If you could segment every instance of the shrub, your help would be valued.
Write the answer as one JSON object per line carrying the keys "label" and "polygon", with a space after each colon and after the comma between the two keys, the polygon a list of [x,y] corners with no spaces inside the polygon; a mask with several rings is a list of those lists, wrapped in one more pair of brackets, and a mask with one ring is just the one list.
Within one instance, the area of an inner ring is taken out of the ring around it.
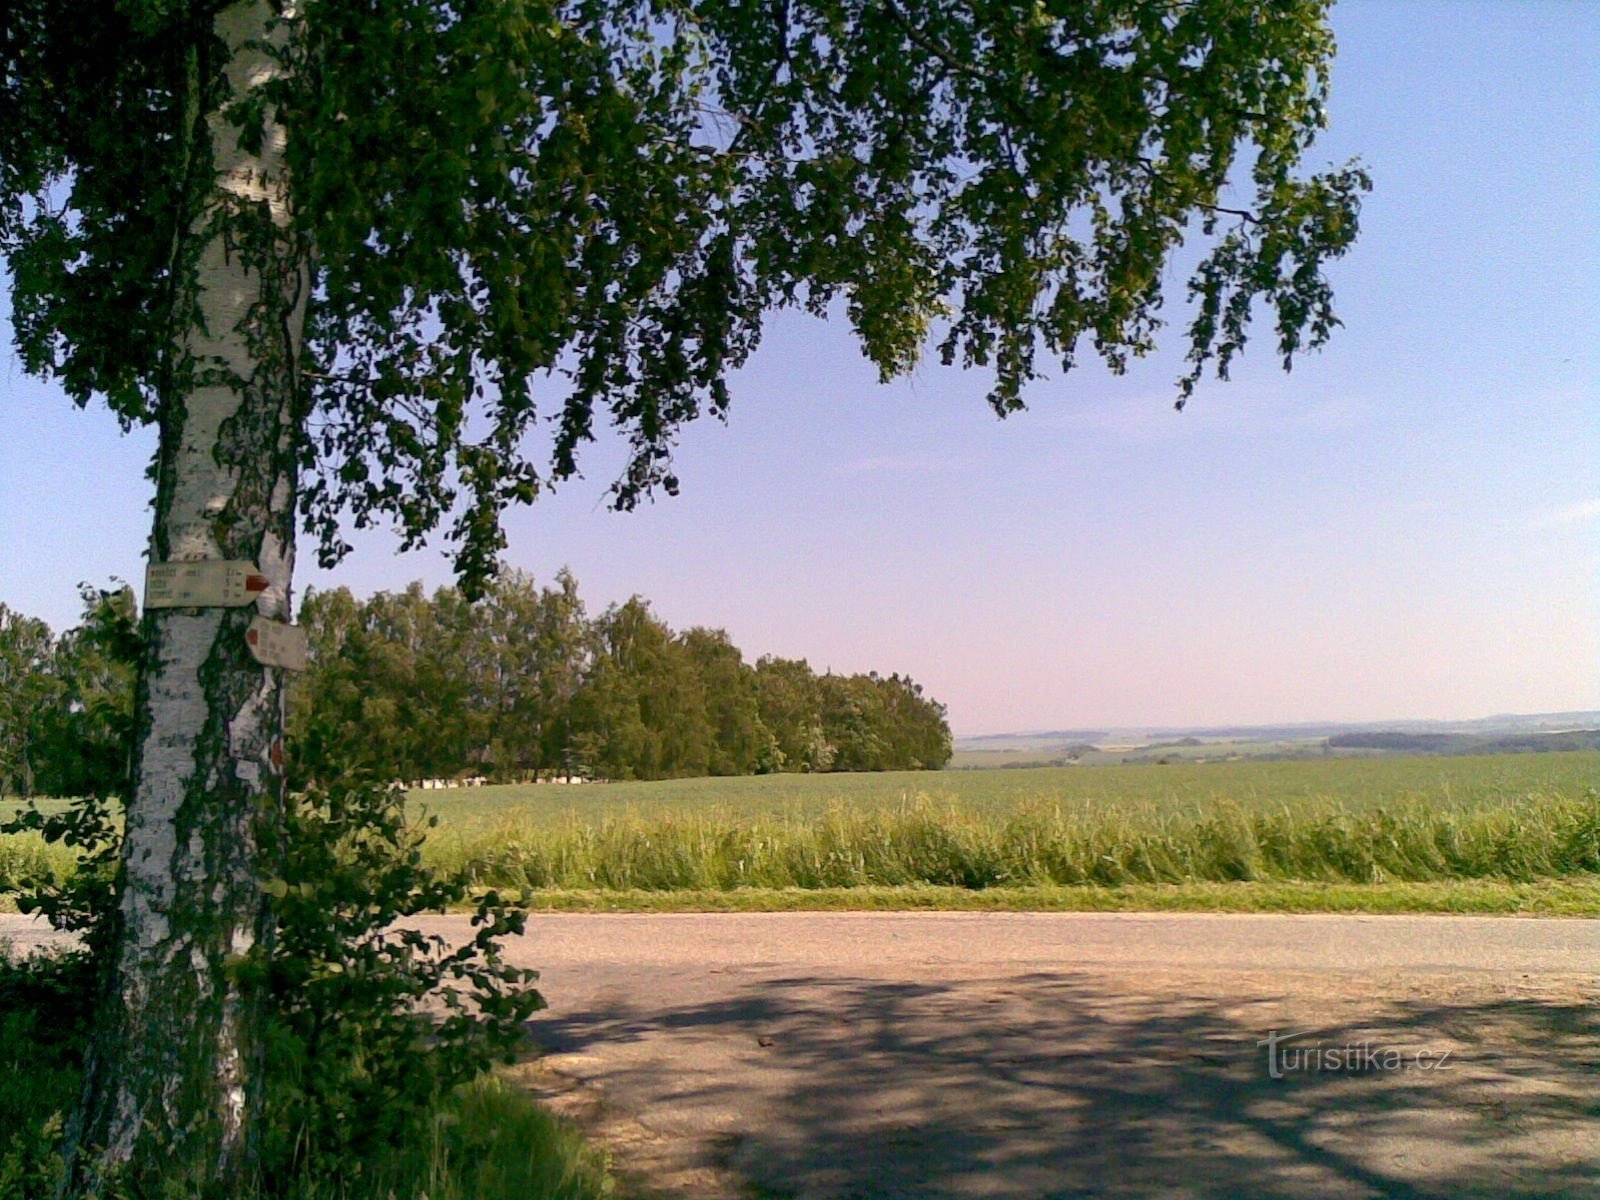
{"label": "shrub", "polygon": [[[505,963],[500,939],[522,931],[525,915],[491,892],[477,900],[472,941],[458,949],[395,923],[467,900],[465,881],[422,863],[425,828],[407,823],[402,791],[357,780],[291,798],[281,823],[267,833],[264,857],[282,872],[265,881],[274,930],[237,965],[242,977],[259,989],[265,1020],[260,1191],[272,1198],[379,1197],[394,1191],[397,1147],[438,1144],[436,1123],[456,1091],[497,1061],[509,1059],[521,1039],[524,1020],[544,1004],[532,984],[537,974]],[[54,1168],[47,1150],[73,1097],[87,1030],[89,999],[98,994],[112,923],[117,832],[106,805],[89,800],[56,817],[27,812],[10,824],[79,851],[81,869],[67,880],[35,879],[19,905],[82,937],[82,951],[30,959],[0,968],[0,1031],[7,1047],[36,1046],[4,1073],[32,1092],[41,1073],[60,1083],[42,1095],[11,1097],[0,1088],[2,1128],[19,1132],[0,1153],[0,1200],[48,1195],[44,1179]],[[51,1040],[39,1041],[36,1013],[50,1013]]]}
{"label": "shrub", "polygon": [[0,1200],[37,1200],[52,1193],[60,1175],[60,1161],[54,1150],[64,1115],[76,1097],[95,987],[96,965],[88,953],[81,950],[12,958],[8,947],[0,946]]}
{"label": "shrub", "polygon": [[473,940],[458,949],[396,923],[425,912],[442,910],[467,898],[465,882],[422,864],[425,829],[407,824],[402,790],[358,781],[336,789],[312,791],[290,800],[277,848],[284,874],[267,882],[277,936],[255,962],[266,1001],[264,1165],[270,1194],[285,1194],[288,1181],[332,1177],[360,1192],[361,1175],[397,1147],[425,1137],[432,1115],[451,1092],[499,1061],[509,1061],[523,1034],[523,1022],[544,1003],[532,985],[538,973],[510,966],[502,956],[500,940],[523,931],[525,916],[491,891],[477,900]]}

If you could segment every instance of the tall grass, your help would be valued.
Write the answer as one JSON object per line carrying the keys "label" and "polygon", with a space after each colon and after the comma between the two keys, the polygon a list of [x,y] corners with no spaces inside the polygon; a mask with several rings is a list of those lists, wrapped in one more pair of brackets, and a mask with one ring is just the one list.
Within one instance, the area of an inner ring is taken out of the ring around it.
{"label": "tall grass", "polygon": [[[463,868],[483,886],[589,891],[656,891],[928,885],[967,888],[1261,881],[1354,883],[1475,879],[1529,882],[1600,872],[1600,754],[1565,754],[1452,759],[1413,759],[870,775],[764,777],[569,787],[550,785],[419,793],[417,799],[441,818],[425,850],[436,866]],[[72,869],[71,853],[29,835],[0,838],[0,892],[29,876],[62,876]]]}
{"label": "tall grass", "polygon": [[1367,883],[1467,879],[1529,881],[1600,872],[1600,795],[1591,790],[1580,795],[1540,794],[1502,805],[1462,810],[1421,803],[1352,810],[1335,803],[1302,802],[1266,810],[1223,801],[1168,815],[1116,807],[1068,810],[1039,806],[1007,813],[912,798],[895,808],[835,806],[818,819],[804,814],[747,817],[730,810],[668,813],[635,812],[588,823],[572,815],[555,824],[506,820],[496,827],[437,830],[429,851],[441,865],[463,869],[479,884],[498,887],[660,891],[927,885],[975,888],[1039,885],[1105,885],[1263,880]]}
{"label": "tall grass", "polygon": [[76,851],[62,845],[48,843],[36,833],[26,832],[0,836],[0,893],[16,890],[33,882],[60,883],[73,873],[77,860]]}
{"label": "tall grass", "polygon": [[605,1153],[585,1143],[576,1128],[554,1116],[498,1077],[486,1076],[457,1090],[433,1116],[428,1139],[417,1145],[396,1146],[390,1161],[365,1165],[359,1186],[346,1187],[326,1176],[291,1187],[282,1200],[606,1200],[616,1194]]}
{"label": "tall grass", "polygon": [[[364,1165],[359,1186],[347,1187],[328,1175],[289,1182],[286,1191],[270,1198],[255,1194],[239,1200],[609,1200],[617,1193],[605,1153],[584,1142],[577,1130],[498,1078],[486,1077],[457,1091],[433,1116],[431,1137],[423,1144],[396,1147],[390,1162]],[[28,1103],[0,1107],[24,1109],[21,1120],[8,1121],[0,1133],[0,1200],[39,1200],[53,1193],[61,1171],[53,1146],[62,1129],[62,1113],[73,1101],[74,1075],[53,1070],[36,1072],[9,1071],[6,1089],[28,1091]],[[52,1107],[41,1111],[40,1096]]]}

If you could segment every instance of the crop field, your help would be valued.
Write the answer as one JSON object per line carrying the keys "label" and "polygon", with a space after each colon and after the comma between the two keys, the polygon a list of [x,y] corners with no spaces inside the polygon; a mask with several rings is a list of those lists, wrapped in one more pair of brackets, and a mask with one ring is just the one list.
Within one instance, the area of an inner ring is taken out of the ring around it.
{"label": "crop field", "polygon": [[1150,816],[1182,816],[1227,803],[1251,812],[1342,807],[1351,811],[1416,803],[1462,811],[1496,808],[1537,796],[1580,796],[1586,788],[1600,787],[1600,754],[1579,752],[1475,757],[1239,761],[1189,764],[804,775],[796,774],[582,785],[538,784],[412,792],[412,801],[451,829],[512,822],[576,821],[589,824],[626,816],[663,818],[713,814],[727,817],[812,819],[843,807],[861,811],[888,811],[916,799],[977,814],[1001,816],[1044,807],[1085,814],[1111,809]]}
{"label": "crop field", "polygon": [[1600,870],[1600,754],[1577,753],[1463,758],[1255,762],[856,775],[787,776],[601,785],[538,785],[414,793],[413,801],[439,819],[432,851],[439,861],[467,869],[484,885],[608,892],[730,891],[760,889],[1119,887],[1132,885],[1283,881],[1368,884],[1479,879],[1525,882],[1586,877]]}
{"label": "crop field", "polygon": [[[466,871],[478,885],[531,890],[576,906],[616,906],[621,895],[636,907],[660,906],[665,896],[696,896],[695,906],[717,906],[716,898],[796,892],[829,897],[830,907],[884,903],[884,889],[933,889],[944,898],[886,901],[960,906],[979,894],[1010,907],[1059,904],[1046,891],[1090,893],[1175,886],[1201,907],[1227,906],[1226,885],[1276,886],[1302,898],[1313,888],[1347,889],[1433,888],[1431,901],[1391,899],[1378,905],[1451,907],[1473,881],[1484,912],[1501,903],[1481,890],[1560,886],[1563,911],[1600,912],[1600,753],[1574,752],[1468,757],[1298,760],[701,779],[640,783],[522,785],[416,791],[410,797],[415,813],[436,819],[427,850],[435,864]],[[42,869],[65,869],[58,850],[23,837],[0,840],[0,881]]]}

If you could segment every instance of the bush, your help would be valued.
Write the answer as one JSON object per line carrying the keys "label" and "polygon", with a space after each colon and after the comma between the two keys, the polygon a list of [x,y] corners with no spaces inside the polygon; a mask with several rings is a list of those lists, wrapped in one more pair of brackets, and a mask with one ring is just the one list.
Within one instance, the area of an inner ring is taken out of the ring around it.
{"label": "bush", "polygon": [[265,1165],[270,1194],[287,1194],[289,1180],[333,1178],[361,1193],[362,1175],[398,1147],[424,1139],[433,1114],[450,1093],[498,1061],[509,1061],[522,1038],[523,1022],[545,1003],[532,985],[538,974],[505,964],[499,939],[522,932],[525,916],[491,892],[478,899],[473,940],[459,949],[394,923],[466,900],[466,884],[422,865],[423,830],[406,823],[404,792],[371,782],[296,796],[288,806],[280,850],[284,875],[267,881],[278,936],[257,961],[267,1005]]}
{"label": "bush", "polygon": [[[395,923],[467,900],[466,883],[422,864],[425,829],[406,822],[403,792],[376,783],[356,781],[294,797],[263,850],[282,872],[265,882],[275,929],[238,966],[242,977],[259,989],[265,1015],[260,1193],[281,1200],[404,1196],[403,1179],[438,1173],[438,1163],[402,1148],[427,1147],[445,1153],[438,1124],[459,1090],[496,1062],[509,1060],[521,1039],[524,1021],[544,1003],[532,985],[537,973],[507,965],[500,939],[522,931],[525,915],[489,892],[476,903],[474,938],[459,950]],[[84,951],[34,958],[0,968],[0,1032],[14,1061],[2,1063],[20,1094],[0,1087],[0,1129],[18,1131],[8,1147],[0,1148],[0,1200],[48,1195],[45,1178],[55,1167],[47,1151],[75,1094],[92,996],[97,995],[112,922],[117,834],[105,805],[88,801],[57,817],[27,812],[13,824],[80,851],[82,868],[67,881],[37,880],[20,905],[83,937]],[[49,1014],[50,1037],[41,1038],[40,1014]],[[40,1075],[58,1082],[40,1092]]]}
{"label": "bush", "polygon": [[76,1098],[95,989],[96,965],[86,951],[43,953],[13,960],[8,947],[0,946],[0,1200],[34,1200],[52,1194],[60,1173],[60,1161],[54,1150],[64,1115]]}

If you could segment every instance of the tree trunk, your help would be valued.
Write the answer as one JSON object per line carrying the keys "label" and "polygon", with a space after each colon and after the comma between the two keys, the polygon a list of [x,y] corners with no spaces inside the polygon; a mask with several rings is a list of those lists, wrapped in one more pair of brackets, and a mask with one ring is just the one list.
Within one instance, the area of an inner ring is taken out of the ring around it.
{"label": "tree trunk", "polygon": [[[263,916],[261,832],[282,810],[283,679],[249,655],[244,633],[254,615],[288,620],[293,551],[298,359],[308,285],[307,256],[289,230],[283,129],[269,108],[258,147],[223,110],[283,74],[287,29],[268,0],[250,0],[223,8],[214,18],[215,50],[201,49],[192,80],[195,197],[187,243],[174,257],[178,277],[173,384],[162,398],[151,562],[226,559],[254,561],[269,587],[253,606],[147,610],[136,723],[136,758],[127,814],[116,938],[79,1107],[68,1130],[65,1195],[86,1198],[117,1187],[134,1196],[230,1194],[248,1181],[260,1023],[234,966],[268,930]],[[220,88],[205,59],[222,52]]]}

